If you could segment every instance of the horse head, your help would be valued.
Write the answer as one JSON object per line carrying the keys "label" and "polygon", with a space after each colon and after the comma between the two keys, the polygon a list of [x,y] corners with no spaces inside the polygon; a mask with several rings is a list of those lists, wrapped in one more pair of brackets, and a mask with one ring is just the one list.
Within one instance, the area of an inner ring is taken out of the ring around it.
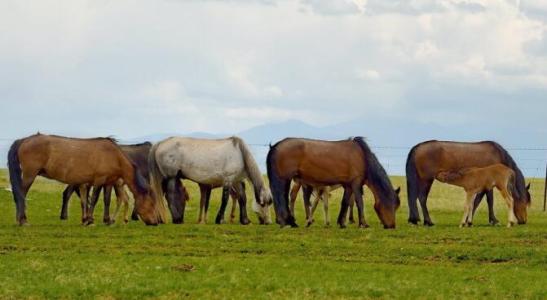
{"label": "horse head", "polygon": [[273,197],[269,189],[265,186],[260,189],[257,196],[255,194],[256,200],[253,204],[253,210],[257,215],[260,224],[271,224],[270,206],[272,205],[273,201]]}

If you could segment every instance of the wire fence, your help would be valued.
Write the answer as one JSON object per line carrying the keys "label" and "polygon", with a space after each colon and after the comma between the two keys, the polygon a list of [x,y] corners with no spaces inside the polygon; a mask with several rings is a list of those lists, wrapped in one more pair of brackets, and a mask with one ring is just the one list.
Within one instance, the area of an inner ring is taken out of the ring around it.
{"label": "wire fence", "polygon": [[[526,177],[537,178],[542,178],[545,176],[547,160],[547,147],[508,147],[507,149],[513,157]],[[407,155],[411,148],[410,146],[371,146],[375,152],[383,166],[390,175],[404,175]],[[250,143],[249,145],[261,168],[265,171],[265,162],[267,153],[269,149],[270,144]],[[8,150],[14,139],[6,138],[0,138],[0,168],[7,163],[6,159]],[[121,140],[120,143],[130,143],[127,141]]]}
{"label": "wire fence", "polygon": [[[531,178],[545,178],[546,184],[544,194],[544,206],[547,199],[547,147],[508,147],[507,149],[512,156],[526,177]],[[406,160],[408,153],[412,147],[408,146],[371,146],[371,147],[386,170],[389,175],[405,175]],[[250,143],[249,145],[262,171],[265,172],[266,168],[265,163],[270,144]],[[7,153],[14,139],[4,138],[0,138],[0,168],[5,167],[7,162]],[[119,142],[127,144],[132,142],[122,140]]]}

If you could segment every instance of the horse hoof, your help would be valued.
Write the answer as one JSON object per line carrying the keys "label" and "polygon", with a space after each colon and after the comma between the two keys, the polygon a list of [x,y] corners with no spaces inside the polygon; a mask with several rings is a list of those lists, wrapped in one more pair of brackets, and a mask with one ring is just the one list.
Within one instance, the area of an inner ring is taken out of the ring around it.
{"label": "horse hoof", "polygon": [[340,228],[341,229],[345,229],[347,227],[346,224],[338,224]]}
{"label": "horse hoof", "polygon": [[425,220],[424,222],[424,226],[430,227],[435,226],[433,225],[435,224],[430,221],[426,222]]}
{"label": "horse hoof", "polygon": [[459,228],[464,228],[465,227],[465,223],[461,223],[459,226]]}
{"label": "horse hoof", "polygon": [[495,226],[500,224],[500,222],[496,219],[494,220],[490,220],[489,223],[490,225]]}
{"label": "horse hoof", "polygon": [[408,223],[414,225],[418,225],[418,224],[420,220],[418,219],[408,219]]}
{"label": "horse hoof", "polygon": [[371,227],[366,223],[362,224],[361,225],[360,223],[359,228],[365,229]]}
{"label": "horse hoof", "polygon": [[350,219],[349,222],[349,224],[353,224],[356,222],[354,220]]}
{"label": "horse hoof", "polygon": [[[250,220],[246,219],[241,221],[240,220],[240,224],[245,225],[249,225],[251,223]],[[230,222],[233,223],[233,222],[234,221]]]}

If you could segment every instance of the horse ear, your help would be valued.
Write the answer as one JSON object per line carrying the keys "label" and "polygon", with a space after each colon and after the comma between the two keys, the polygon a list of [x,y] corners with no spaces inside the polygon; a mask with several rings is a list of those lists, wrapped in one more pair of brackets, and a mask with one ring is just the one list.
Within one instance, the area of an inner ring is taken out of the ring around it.
{"label": "horse ear", "polygon": [[526,187],[527,190],[530,190],[531,183],[528,183],[528,185]]}
{"label": "horse ear", "polygon": [[401,189],[400,185],[395,191],[396,194],[399,195],[401,190]]}

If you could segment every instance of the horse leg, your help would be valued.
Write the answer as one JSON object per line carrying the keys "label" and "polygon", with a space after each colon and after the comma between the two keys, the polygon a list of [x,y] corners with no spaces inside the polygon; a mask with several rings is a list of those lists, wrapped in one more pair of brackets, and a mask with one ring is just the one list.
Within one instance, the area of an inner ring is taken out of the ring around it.
{"label": "horse leg", "polygon": [[349,217],[349,222],[350,224],[354,224],[355,223],[354,214],[354,209],[355,199],[353,195],[350,198],[349,213],[348,211]]}
{"label": "horse leg", "polygon": [[293,216],[295,216],[294,206],[298,195],[298,191],[299,191],[302,185],[298,182],[294,182],[294,183],[290,191],[290,211]]}
{"label": "horse leg", "polygon": [[[235,222],[236,212],[238,205],[238,203],[242,201],[240,198],[242,197],[232,197],[232,205],[230,213],[230,224],[232,224]],[[242,221],[241,212],[241,205],[240,208],[240,223],[245,222],[247,221]],[[246,196],[245,198],[245,206],[246,204]],[[248,224],[247,222],[246,224]]]}
{"label": "horse leg", "polygon": [[467,193],[464,205],[464,212],[462,220],[460,224],[460,228],[466,227],[469,223],[468,224],[469,219],[472,214],[472,205],[475,197],[475,193],[469,192],[467,192]]}
{"label": "horse leg", "polygon": [[[370,226],[366,223],[364,215],[364,206],[362,194],[362,184],[360,183],[355,183],[354,185],[353,183],[352,191],[354,200],[357,207],[358,216],[359,220],[359,227],[362,228],[367,228]],[[347,200],[349,206],[350,199],[352,195],[349,195]]]}
{"label": "horse leg", "polygon": [[[16,214],[19,225],[27,225],[26,206],[26,197],[30,188],[34,181],[38,173],[24,173],[23,171],[22,178],[21,190],[23,198],[16,202]],[[13,186],[12,189],[16,189]]]}
{"label": "horse leg", "polygon": [[[316,193],[316,196],[311,205],[311,217],[313,222],[313,217],[315,213],[315,211],[320,201],[324,203],[324,198],[325,192],[323,189],[319,188],[320,189],[315,189]],[[325,220],[326,222],[326,219]]]}
{"label": "horse leg", "polygon": [[310,207],[311,207],[311,203],[310,200],[313,189],[312,187],[307,185],[303,185],[303,196],[306,219],[307,228],[308,227],[314,222]]}
{"label": "horse leg", "polygon": [[216,224],[220,224],[225,223],[224,217],[226,208],[228,202],[229,192],[229,187],[223,187],[222,194],[221,205],[217,214],[215,221]]}
{"label": "horse leg", "polygon": [[323,206],[324,218],[325,226],[330,226],[330,219],[328,211],[329,209],[329,202],[330,192],[323,194],[323,198],[322,196],[323,202]]}
{"label": "horse leg", "polygon": [[94,210],[99,197],[102,187],[103,186],[93,187],[93,192],[90,200],[89,197],[88,217],[87,224],[90,225],[94,224]]}
{"label": "horse leg", "polygon": [[79,186],[80,196],[82,215],[82,225],[88,225],[88,199],[88,186],[85,184],[83,184]]}
{"label": "horse leg", "polygon": [[171,213],[172,217],[172,222],[175,224],[183,224],[183,217],[185,205],[185,200],[183,194],[182,185],[179,179],[175,177],[172,177],[166,180],[166,196]]}
{"label": "horse leg", "polygon": [[510,194],[506,188],[501,188],[501,189],[498,187],[502,195],[505,200],[508,207],[508,220],[507,227],[511,227],[516,224],[518,223],[518,221],[514,213],[514,206],[513,199]]}
{"label": "horse leg", "polygon": [[116,206],[114,214],[111,219],[112,224],[113,223],[117,220],[121,206],[125,204],[123,203],[128,203],[128,196],[124,189],[123,190],[123,185],[114,184],[113,188],[117,199],[116,204]]}
{"label": "horse leg", "polygon": [[68,185],[63,192],[62,197],[62,205],[60,219],[63,220],[67,220],[68,218],[68,204],[71,196],[74,192],[75,188],[77,188],[77,186],[72,185]]}
{"label": "horse leg", "polygon": [[200,207],[199,214],[198,218],[197,223],[201,224],[205,224],[206,222],[206,218],[204,218],[205,203],[206,201],[208,187],[205,185],[199,184],[200,190]]}
{"label": "horse leg", "polygon": [[207,222],[208,216],[208,211],[210,203],[212,189],[213,188],[209,187],[206,192],[205,200],[204,215],[204,222]]}
{"label": "horse leg", "polygon": [[495,225],[499,224],[499,220],[495,217],[494,206],[494,195],[493,190],[491,190],[487,192],[486,193],[487,200],[489,212],[489,222],[491,225]]}
{"label": "horse leg", "polygon": [[239,193],[234,186],[230,190],[230,197],[232,201],[232,204],[229,217],[229,223],[232,224],[233,224],[235,220],[235,216],[237,207],[237,203],[239,200],[240,195],[239,194]]}
{"label": "horse leg", "polygon": [[348,187],[344,186],[344,192],[343,197],[341,202],[341,206],[338,218],[337,223],[340,227],[341,228],[346,228],[346,217],[349,204],[349,198],[351,195],[350,187]]}
{"label": "horse leg", "polygon": [[[240,215],[240,224],[245,225],[251,224],[250,223],[250,221],[248,217],[246,204],[247,200],[245,191],[245,187],[243,182],[242,182],[238,184],[238,196],[237,198],[239,203]],[[236,205],[235,199],[234,198],[232,210],[232,214],[234,214],[235,209]]]}
{"label": "horse leg", "polygon": [[426,182],[421,182],[419,186],[419,192],[418,196],[422,210],[423,215],[424,219],[424,225],[427,226],[432,226],[434,225],[430,217],[427,206],[427,201],[430,190],[434,180],[430,180]]}
{"label": "horse leg", "polygon": [[104,185],[103,198],[104,205],[103,216],[103,223],[107,225],[110,225],[114,223],[114,219],[110,219],[110,206],[111,202],[112,186],[108,185]]}
{"label": "horse leg", "polygon": [[129,213],[128,215],[129,207],[129,196],[128,196],[126,191],[124,188],[123,184],[120,184],[118,185],[121,190],[121,193],[124,195],[120,200],[123,207],[123,219],[125,224],[127,224],[129,221]]}

